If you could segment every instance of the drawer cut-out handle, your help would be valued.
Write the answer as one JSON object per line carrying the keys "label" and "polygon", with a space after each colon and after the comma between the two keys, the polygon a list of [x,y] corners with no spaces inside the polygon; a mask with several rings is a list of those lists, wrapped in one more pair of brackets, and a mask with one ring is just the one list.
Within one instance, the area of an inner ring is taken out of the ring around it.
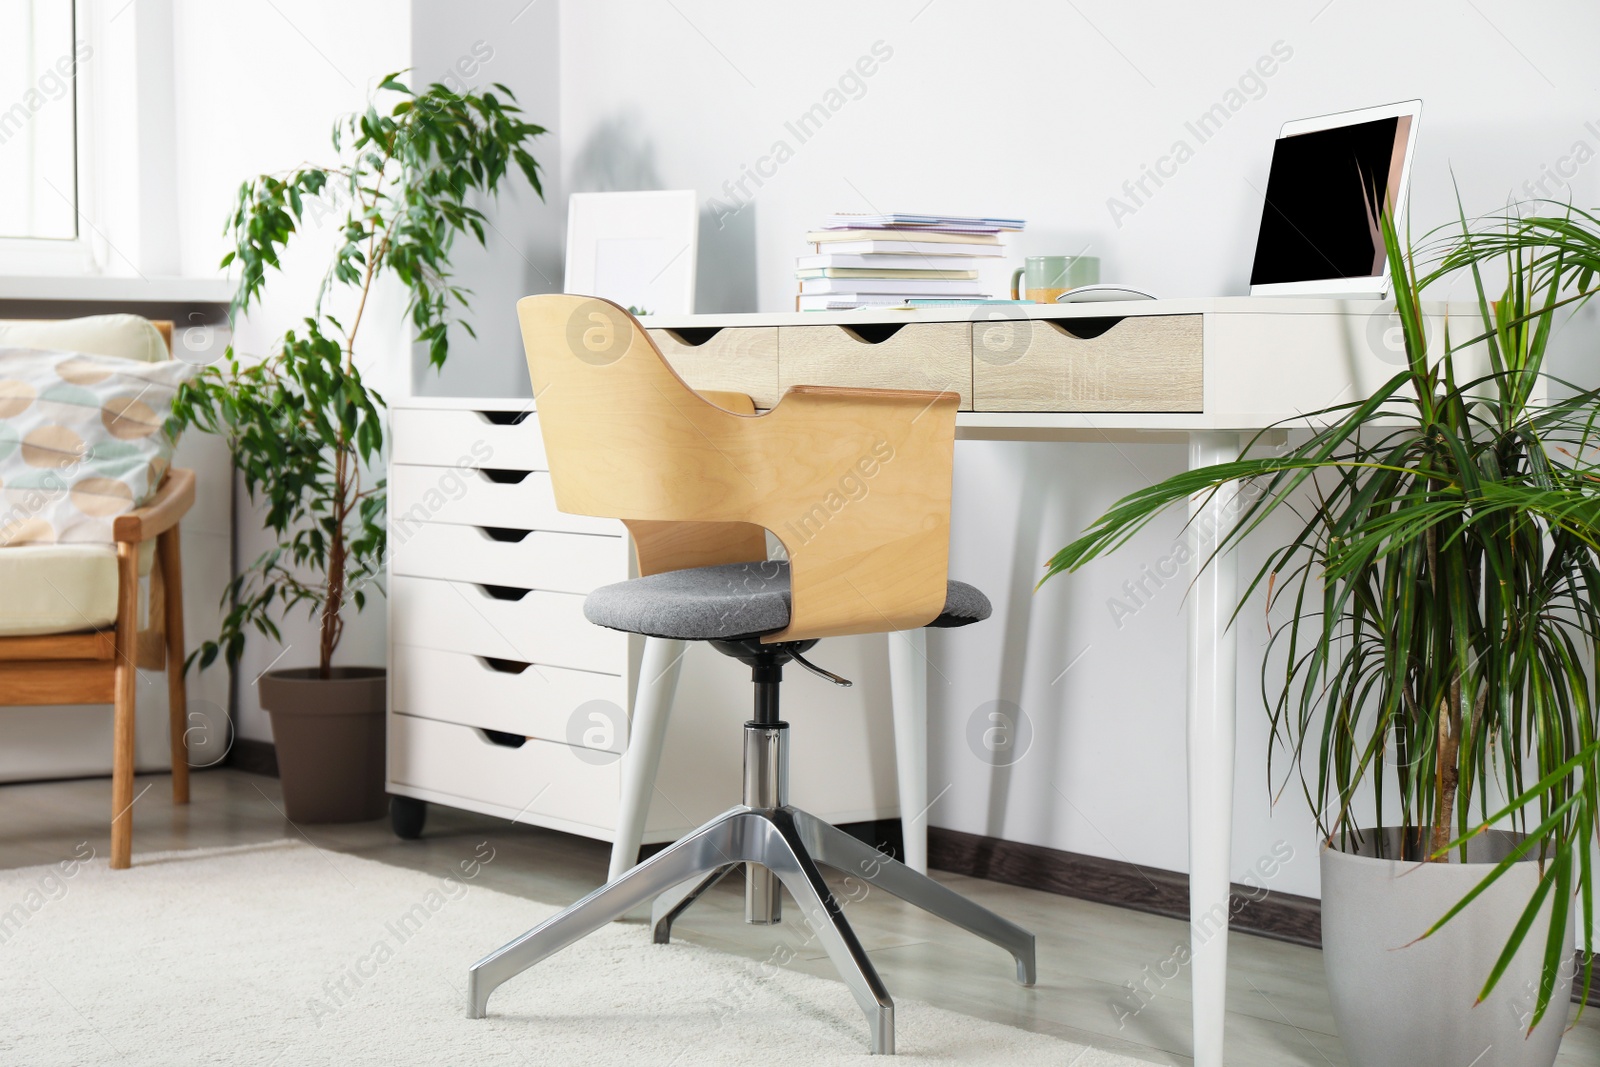
{"label": "drawer cut-out handle", "polygon": [[518,411],[477,411],[476,414],[485,421],[493,425],[502,426],[514,426],[519,425],[532,415],[534,411],[530,409]]}
{"label": "drawer cut-out handle", "polygon": [[1060,332],[1076,338],[1085,340],[1098,338],[1122,322],[1123,317],[1074,317],[1070,318],[1040,320],[1048,323]]}
{"label": "drawer cut-out handle", "polygon": [[479,661],[490,669],[502,674],[519,675],[527,670],[532,665],[526,662],[487,656],[478,656]]}
{"label": "drawer cut-out handle", "polygon": [[485,535],[496,542],[511,543],[518,543],[525,539],[532,531],[498,527],[478,527]]}
{"label": "drawer cut-out handle", "polygon": [[893,337],[908,324],[902,323],[866,323],[840,327],[844,332],[860,342],[872,345],[883,343]]}
{"label": "drawer cut-out handle", "polygon": [[500,601],[517,602],[526,597],[532,590],[506,586],[483,584],[479,584],[478,588],[486,595],[492,599]]}
{"label": "drawer cut-out handle", "polygon": [[476,732],[489,743],[501,747],[513,749],[521,748],[528,740],[525,736],[502,731],[483,728],[476,728]]}
{"label": "drawer cut-out handle", "polygon": [[698,347],[710,341],[722,329],[719,327],[685,327],[668,329],[663,331],[677,343],[689,347]]}
{"label": "drawer cut-out handle", "polygon": [[502,469],[480,468],[477,473],[485,479],[496,484],[519,484],[527,478],[530,472],[525,471]]}

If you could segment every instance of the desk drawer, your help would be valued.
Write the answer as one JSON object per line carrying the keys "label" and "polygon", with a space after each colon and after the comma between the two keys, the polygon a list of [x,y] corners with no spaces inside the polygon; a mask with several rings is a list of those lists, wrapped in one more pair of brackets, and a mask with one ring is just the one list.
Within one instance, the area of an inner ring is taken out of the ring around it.
{"label": "desk drawer", "polygon": [[581,594],[499,589],[497,597],[476,584],[396,576],[389,585],[391,631],[395,644],[576,669],[621,674],[627,663],[629,635],[589,623],[583,615]]}
{"label": "desk drawer", "polygon": [[402,645],[395,643],[391,668],[394,710],[419,717],[618,753],[626,747],[627,726],[625,680],[620,676],[567,669]]}
{"label": "desk drawer", "polygon": [[445,409],[397,408],[391,409],[391,459],[392,463],[532,470],[548,470],[542,439],[530,399],[527,411],[480,411]]}
{"label": "desk drawer", "polygon": [[971,323],[963,322],[938,323],[874,324],[854,328],[830,325],[784,327],[781,333],[779,353],[779,383],[784,390],[796,385],[818,385],[917,390],[940,390],[960,393],[960,410],[973,410]]}
{"label": "desk drawer", "polygon": [[1197,412],[1203,410],[1202,351],[1202,320],[1200,315],[1127,317],[1120,319],[1007,320],[972,323],[974,395],[978,411]]}
{"label": "desk drawer", "polygon": [[732,391],[750,396],[758,408],[771,408],[779,398],[779,343],[777,327],[754,328],[694,328],[682,330],[652,329],[648,332],[674,370],[695,389]]}
{"label": "desk drawer", "polygon": [[391,528],[404,534],[421,521],[522,529],[589,533],[622,536],[625,528],[617,520],[562,513],[556,507],[549,472],[498,469],[486,470],[396,464],[390,468],[389,509]]}
{"label": "desk drawer", "polygon": [[453,580],[478,584],[585,594],[603,585],[628,578],[627,542],[624,538],[568,533],[509,531],[504,533],[517,540],[498,540],[480,527],[428,523],[391,538],[391,570],[395,575]]}
{"label": "desk drawer", "polygon": [[619,769],[616,757],[547,741],[529,740],[515,748],[498,746],[473,727],[392,713],[388,718],[388,773],[390,782],[457,796],[526,816],[552,818],[605,829],[614,828],[619,799]]}

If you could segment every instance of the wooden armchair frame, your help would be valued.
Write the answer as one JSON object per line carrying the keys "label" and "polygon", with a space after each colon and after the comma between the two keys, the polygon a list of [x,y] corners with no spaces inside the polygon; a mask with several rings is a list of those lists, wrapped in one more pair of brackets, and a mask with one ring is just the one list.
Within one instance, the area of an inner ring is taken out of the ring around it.
{"label": "wooden armchair frame", "polygon": [[[113,704],[113,771],[110,867],[123,870],[131,865],[131,853],[137,669],[167,670],[173,797],[175,805],[190,802],[186,731],[185,651],[179,522],[195,501],[195,474],[189,470],[171,469],[149,504],[113,520],[117,559],[118,605],[114,628],[72,633],[0,637],[0,706],[95,704]],[[154,538],[156,558],[151,574],[149,625],[142,633],[138,627],[140,544]],[[157,322],[170,351],[172,323]]]}
{"label": "wooden armchair frame", "polygon": [[698,394],[674,372],[640,324],[618,305],[597,297],[543,294],[519,300],[518,311],[546,450],[562,453],[551,474],[557,504],[565,512],[623,519],[636,538],[642,572],[765,559],[764,529],[782,541],[790,561],[791,613],[788,627],[763,639],[775,642],[919,628],[936,618],[947,596],[949,522],[957,393],[808,386],[791,387],[771,411],[755,415],[747,400]]}

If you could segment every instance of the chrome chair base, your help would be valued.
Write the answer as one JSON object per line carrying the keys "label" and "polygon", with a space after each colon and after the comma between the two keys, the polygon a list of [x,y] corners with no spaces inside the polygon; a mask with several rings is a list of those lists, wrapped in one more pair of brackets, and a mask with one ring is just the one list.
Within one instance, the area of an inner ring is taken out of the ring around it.
{"label": "chrome chair base", "polygon": [[668,942],[672,922],[719,879],[740,864],[755,865],[775,875],[799,907],[809,927],[824,947],[868,1020],[871,1053],[894,1054],[893,1002],[820,873],[818,864],[843,872],[922,908],[1002,947],[1015,957],[1018,981],[1031,986],[1036,978],[1034,935],[811,815],[786,805],[766,808],[736,806],[470,967],[468,978],[468,1017],[484,1018],[489,995],[503,982],[653,898],[652,922],[657,943]]}

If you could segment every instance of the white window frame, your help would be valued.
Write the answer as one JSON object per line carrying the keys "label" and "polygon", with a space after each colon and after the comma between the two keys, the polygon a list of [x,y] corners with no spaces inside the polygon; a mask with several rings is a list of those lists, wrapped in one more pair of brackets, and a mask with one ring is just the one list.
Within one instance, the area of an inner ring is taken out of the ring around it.
{"label": "white window frame", "polygon": [[[92,149],[87,117],[92,110],[89,104],[88,68],[92,65],[92,54],[90,62],[81,62],[75,67],[73,89],[75,151],[75,191],[74,198],[76,238],[70,239],[0,237],[0,275],[46,275],[99,273],[92,243],[87,239],[83,208],[92,170],[86,164]],[[86,40],[92,50],[95,45],[88,34],[90,23],[88,0],[73,0],[73,45]]]}
{"label": "white window frame", "polygon": [[174,200],[175,160],[174,150],[172,0],[70,0],[74,6],[74,43],[87,42],[92,54],[76,66],[74,88],[76,131],[77,237],[71,240],[0,238],[0,277],[169,276],[177,273]]}

